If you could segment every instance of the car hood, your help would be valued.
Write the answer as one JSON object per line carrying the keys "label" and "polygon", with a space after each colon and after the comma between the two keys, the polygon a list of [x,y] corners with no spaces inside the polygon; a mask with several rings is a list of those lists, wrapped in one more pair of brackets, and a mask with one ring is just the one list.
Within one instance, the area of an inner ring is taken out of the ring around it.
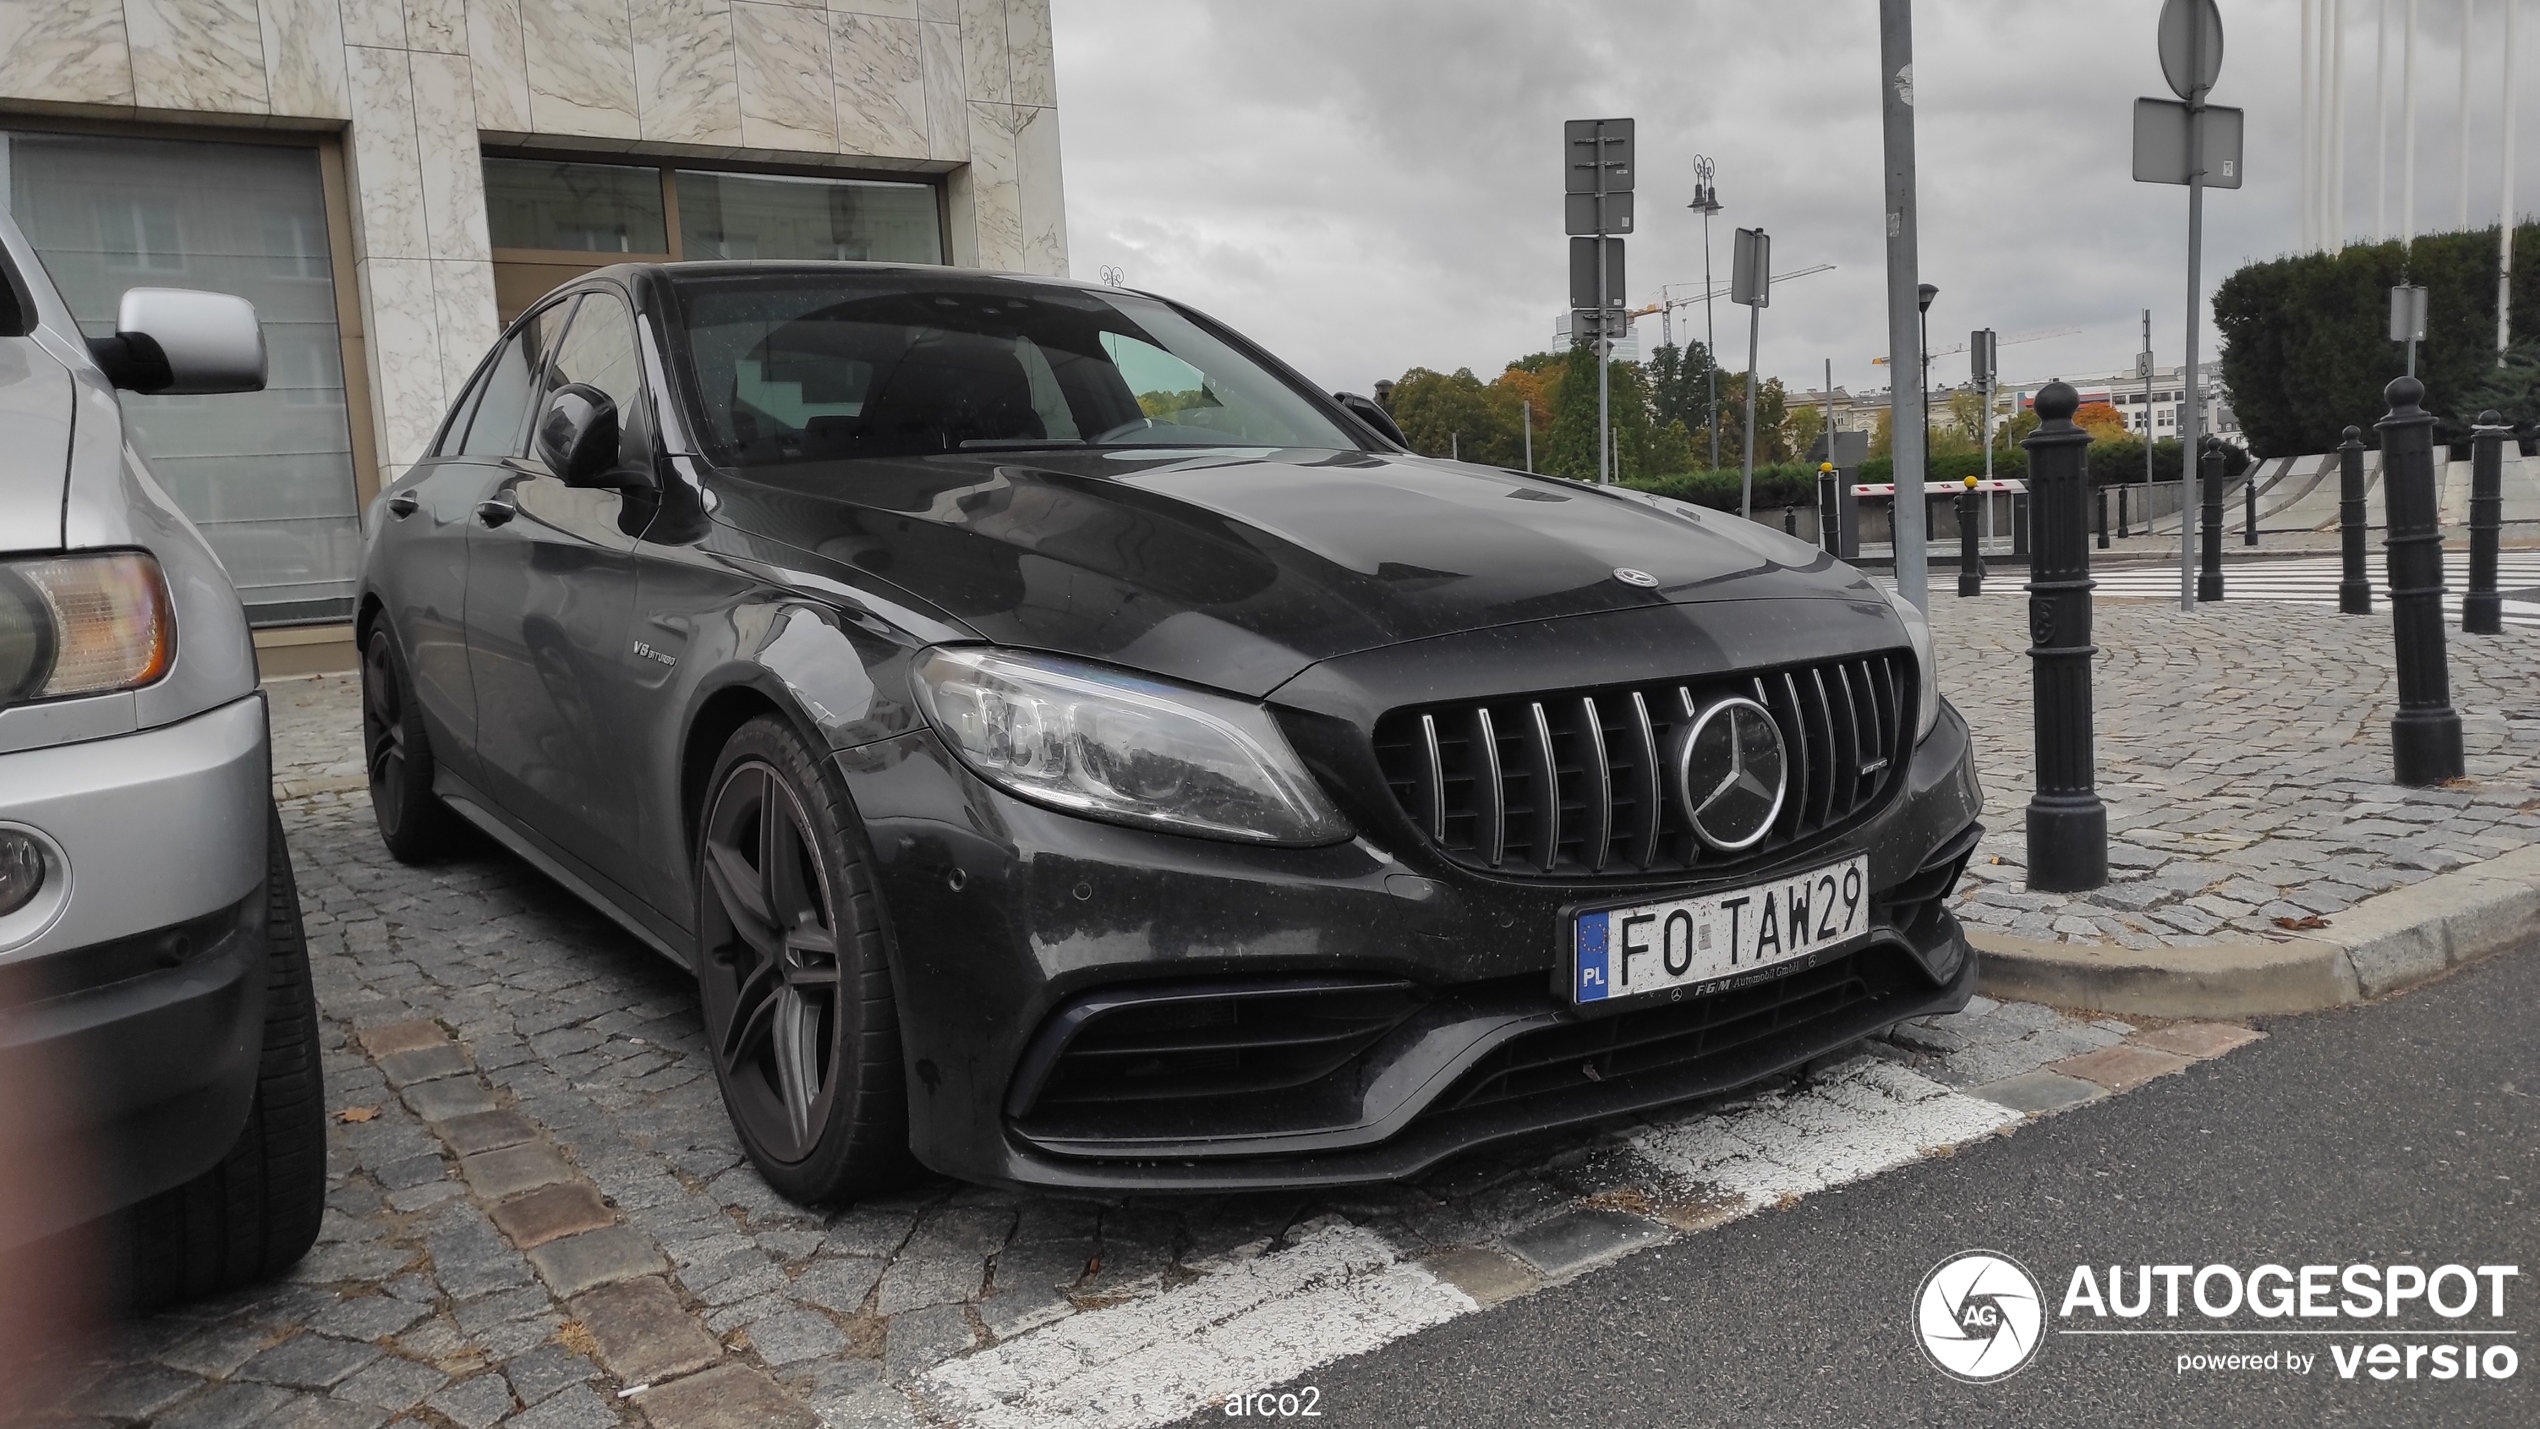
{"label": "car hood", "polygon": [[794,465],[721,474],[718,521],[891,585],[996,643],[1082,656],[1248,694],[1265,694],[1309,665],[1338,655],[1493,627],[1722,600],[1878,597],[1858,572],[1811,546],[1754,523],[1663,498],[1468,464],[1362,452],[1142,450],[980,454]]}

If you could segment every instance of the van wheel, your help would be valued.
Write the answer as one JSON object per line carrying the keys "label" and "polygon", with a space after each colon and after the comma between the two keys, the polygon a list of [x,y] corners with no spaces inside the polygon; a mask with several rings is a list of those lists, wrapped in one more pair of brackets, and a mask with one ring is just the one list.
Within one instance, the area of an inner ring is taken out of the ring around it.
{"label": "van wheel", "polygon": [[384,843],[393,857],[406,864],[429,862],[453,851],[458,831],[456,817],[432,790],[434,761],[410,678],[384,617],[373,626],[364,649],[362,665],[362,721],[366,770],[373,809]]}
{"label": "van wheel", "polygon": [[223,1160],[193,1179],[124,1212],[124,1299],[137,1309],[198,1298],[272,1278],[299,1261],[315,1241],[324,1209],[326,1146],[318,1025],[296,885],[277,809],[269,815],[269,857],[265,896],[265,1016],[256,1089],[244,1125]]}
{"label": "van wheel", "polygon": [[751,1160],[772,1188],[796,1202],[819,1203],[884,1189],[912,1171],[894,997],[861,830],[845,794],[800,737],[781,718],[763,716],[744,725],[725,746],[708,787],[696,857],[697,969],[707,1037],[728,1113]]}

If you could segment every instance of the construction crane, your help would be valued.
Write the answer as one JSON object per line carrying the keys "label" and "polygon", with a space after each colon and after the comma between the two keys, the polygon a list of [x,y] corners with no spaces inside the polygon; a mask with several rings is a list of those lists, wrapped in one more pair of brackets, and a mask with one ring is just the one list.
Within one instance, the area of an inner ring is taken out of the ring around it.
{"label": "construction crane", "polygon": [[[1673,297],[1669,295],[1672,289],[1702,286],[1688,283],[1662,285],[1660,302],[1627,312],[1624,316],[1630,321],[1651,315],[1662,315],[1662,342],[1672,347],[1672,313],[1677,308],[1699,304],[1712,297],[1726,296],[1730,291],[1728,285],[1722,284],[1688,297]],[[1772,275],[1772,281],[1779,283],[1834,270],[1835,264],[1819,264],[1789,273]]]}
{"label": "construction crane", "polygon": [[[2075,325],[1999,338],[1995,341],[1997,347],[2026,343],[2079,334],[2083,329]],[[1966,352],[1969,344],[1959,343],[1948,347],[1930,350],[1925,356],[1927,360]],[[1889,365],[1890,359],[1885,356],[1871,359],[1873,366]]]}

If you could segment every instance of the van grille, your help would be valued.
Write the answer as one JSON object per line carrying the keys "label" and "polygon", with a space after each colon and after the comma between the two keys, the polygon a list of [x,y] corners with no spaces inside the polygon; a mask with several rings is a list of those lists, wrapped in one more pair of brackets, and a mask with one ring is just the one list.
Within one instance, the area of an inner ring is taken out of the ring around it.
{"label": "van grille", "polygon": [[[1759,862],[1792,845],[1839,830],[1879,806],[1899,784],[1917,677],[1911,655],[1893,652],[1736,677],[1515,696],[1483,702],[1409,708],[1388,713],[1376,726],[1376,753],[1396,800],[1430,842],[1457,863],[1507,875],[1632,877]],[[1788,772],[1787,797],[1770,833],[1756,846],[1729,855],[1710,849],[1693,833],[1666,756],[1675,737],[1715,701],[1741,694],[1767,707],[1782,732]]]}

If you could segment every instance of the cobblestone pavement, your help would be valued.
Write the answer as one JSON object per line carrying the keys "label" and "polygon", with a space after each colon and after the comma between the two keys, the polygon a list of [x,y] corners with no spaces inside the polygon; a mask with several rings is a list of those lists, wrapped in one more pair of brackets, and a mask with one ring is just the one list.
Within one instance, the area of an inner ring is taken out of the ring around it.
{"label": "cobblestone pavement", "polygon": [[2499,636],[2449,635],[2452,704],[2463,716],[2469,778],[2452,787],[2414,791],[2387,783],[2396,692],[2390,618],[2384,601],[2370,617],[2275,601],[2229,600],[2187,614],[2161,599],[2100,599],[2094,608],[2097,787],[2109,807],[2111,883],[2085,896],[2025,892],[2024,807],[2034,787],[2025,577],[1995,575],[1983,596],[1960,601],[1936,580],[1933,615],[1943,689],[1975,726],[1988,830],[1955,909],[1963,921],[2043,941],[2118,943],[2130,947],[2292,937],[2275,920],[2334,915],[2377,893],[2540,841],[2540,630],[2512,627]]}
{"label": "cobblestone pavement", "polygon": [[417,871],[385,857],[349,761],[354,682],[342,677],[275,682],[277,777],[306,910],[323,1022],[331,1142],[329,1207],[318,1248],[282,1283],[122,1324],[94,1361],[64,1367],[60,1422],[208,1426],[690,1426],[1157,1425],[1671,1237],[1858,1179],[2226,1052],[2257,1034],[2229,1026],[2084,1022],[2035,1005],[1978,1002],[1737,1097],[1459,1157],[1412,1184],[1312,1195],[1070,1199],[928,1181],[886,1198],[817,1211],[781,1201],[743,1161],[718,1100],[688,979],[525,866],[494,850]]}

